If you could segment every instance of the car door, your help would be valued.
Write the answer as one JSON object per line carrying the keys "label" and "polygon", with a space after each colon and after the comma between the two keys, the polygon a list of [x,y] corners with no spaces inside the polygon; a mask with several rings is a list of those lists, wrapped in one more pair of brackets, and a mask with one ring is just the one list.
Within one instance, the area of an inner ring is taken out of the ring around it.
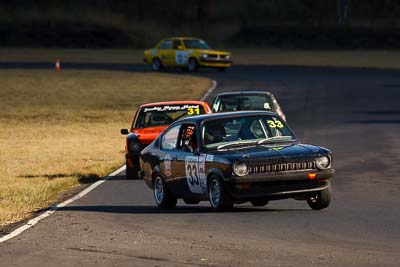
{"label": "car door", "polygon": [[178,156],[179,151],[177,149],[177,141],[181,126],[182,125],[178,124],[168,129],[162,134],[161,139],[160,149],[161,153],[160,160],[160,172],[167,184],[174,180],[179,174],[176,164]]}
{"label": "car door", "polygon": [[177,39],[173,40],[173,50],[174,64],[177,66],[186,66],[188,62],[188,51],[185,51],[182,43],[181,40]]}
{"label": "car door", "polygon": [[199,143],[199,131],[194,123],[186,123],[182,125],[178,139],[178,143],[177,150],[179,151],[176,166],[180,170],[178,178],[182,194],[183,193],[182,198],[195,199],[201,199],[206,195],[207,189],[205,166],[206,155],[199,153],[198,145]]}
{"label": "car door", "polygon": [[158,54],[163,65],[166,66],[170,66],[173,64],[174,60],[174,51],[172,48],[172,41],[170,40],[164,40],[160,45],[158,50]]}

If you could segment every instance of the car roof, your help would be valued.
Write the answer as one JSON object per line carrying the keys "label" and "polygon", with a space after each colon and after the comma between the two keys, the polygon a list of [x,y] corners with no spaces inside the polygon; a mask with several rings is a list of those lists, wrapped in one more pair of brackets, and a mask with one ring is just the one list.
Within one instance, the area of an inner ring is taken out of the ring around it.
{"label": "car roof", "polygon": [[185,100],[181,101],[175,101],[157,102],[143,104],[139,106],[140,108],[143,107],[155,106],[172,105],[180,105],[189,104],[200,105],[205,106],[203,105],[208,105],[206,102],[193,100]]}
{"label": "car roof", "polygon": [[242,90],[240,91],[235,91],[220,93],[216,96],[223,96],[240,95],[266,95],[270,96],[273,94],[267,91],[248,90]]}
{"label": "car roof", "polygon": [[276,116],[278,115],[274,112],[266,111],[236,111],[232,112],[225,112],[206,114],[189,117],[183,118],[176,122],[200,122],[211,119],[229,118],[240,117],[247,115],[248,116],[267,115],[271,115]]}
{"label": "car roof", "polygon": [[186,39],[190,39],[194,40],[192,39],[198,40],[202,40],[201,38],[195,37],[168,37],[170,38],[166,38],[162,40],[173,40],[179,39],[181,40]]}

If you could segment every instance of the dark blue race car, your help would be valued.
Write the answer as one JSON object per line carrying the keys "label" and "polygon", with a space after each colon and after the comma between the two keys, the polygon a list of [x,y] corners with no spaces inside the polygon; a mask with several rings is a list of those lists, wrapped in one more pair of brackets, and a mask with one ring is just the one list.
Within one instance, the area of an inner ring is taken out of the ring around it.
{"label": "dark blue race car", "polygon": [[330,205],[331,195],[330,179],[333,175],[331,152],[327,149],[311,145],[301,144],[283,119],[274,113],[262,111],[244,111],[203,115],[182,119],[172,124],[153,142],[141,152],[141,174],[149,187],[153,190],[156,203],[161,208],[175,208],[178,199],[182,199],[188,204],[196,204],[204,200],[209,200],[212,209],[220,211],[232,208],[234,203],[241,203],[249,201],[255,206],[264,206],[271,200],[290,198],[307,201],[310,207],[317,210],[326,208]]}

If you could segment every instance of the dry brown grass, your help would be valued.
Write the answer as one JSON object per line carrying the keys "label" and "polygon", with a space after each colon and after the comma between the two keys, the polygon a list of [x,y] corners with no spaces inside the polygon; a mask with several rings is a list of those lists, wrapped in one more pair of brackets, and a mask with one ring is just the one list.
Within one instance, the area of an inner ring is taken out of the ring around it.
{"label": "dry brown grass", "polygon": [[[254,49],[232,49],[233,54],[234,64],[254,65],[284,65],[307,66],[349,67],[363,67],[396,69],[400,69],[400,51],[370,50],[291,50],[268,49],[256,48]],[[54,62],[59,57],[62,62],[74,62],[111,63],[142,64],[143,50],[115,49],[96,50],[80,49],[20,49],[0,48],[0,62]]]}
{"label": "dry brown grass", "polygon": [[207,79],[181,75],[155,74],[141,74],[125,72],[81,71],[62,71],[58,73],[53,71],[1,70],[0,75],[0,201],[0,225],[11,223],[27,217],[35,210],[46,207],[57,199],[61,192],[83,183],[103,176],[123,164],[124,136],[119,135],[119,129],[129,127],[136,106],[141,103],[164,100],[191,99],[199,99],[211,82]]}

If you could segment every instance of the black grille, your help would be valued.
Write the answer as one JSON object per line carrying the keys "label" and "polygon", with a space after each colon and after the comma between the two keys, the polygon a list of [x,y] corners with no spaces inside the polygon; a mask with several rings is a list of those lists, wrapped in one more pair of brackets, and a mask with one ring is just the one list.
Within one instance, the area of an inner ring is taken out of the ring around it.
{"label": "black grille", "polygon": [[224,55],[214,54],[210,54],[206,57],[211,58],[212,58],[219,59],[217,58],[221,59],[224,59],[228,56]]}
{"label": "black grille", "polygon": [[265,173],[269,173],[287,171],[296,171],[301,170],[314,169],[316,168],[315,161],[307,161],[303,162],[282,163],[272,164],[264,164],[250,165],[249,168],[249,173],[252,174]]}

